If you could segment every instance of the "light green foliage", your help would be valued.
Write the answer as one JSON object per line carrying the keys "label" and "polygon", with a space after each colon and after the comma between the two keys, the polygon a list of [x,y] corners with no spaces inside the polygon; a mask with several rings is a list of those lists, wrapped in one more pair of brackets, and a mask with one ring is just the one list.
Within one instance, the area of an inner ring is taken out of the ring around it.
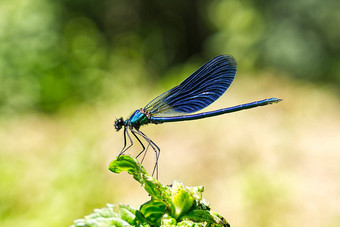
{"label": "light green foliage", "polygon": [[46,112],[54,112],[62,106],[88,101],[97,95],[101,86],[101,78],[104,74],[103,66],[107,64],[105,57],[106,51],[106,43],[94,22],[86,17],[73,18],[65,22],[59,18],[60,8],[59,3],[46,0],[40,0],[29,2],[22,0],[14,0],[12,1],[1,1],[0,6],[0,42],[5,45],[0,45],[0,112],[10,113],[14,112],[25,112],[33,109]]}
{"label": "light green foliage", "polygon": [[154,178],[149,175],[136,159],[126,155],[121,155],[109,165],[109,169],[116,174],[126,170],[133,178],[139,182],[145,190],[151,196],[151,200],[141,205],[137,211],[128,206],[118,205],[109,205],[105,208],[100,209],[96,209],[94,213],[83,218],[75,221],[74,227],[109,226],[125,226],[129,225],[142,226],[229,226],[225,219],[217,214],[210,211],[210,208],[202,197],[203,190],[203,186],[193,187],[185,187],[182,182],[175,180],[171,186],[165,186],[161,184]]}
{"label": "light green foliage", "polygon": [[[228,53],[234,55],[241,63],[243,69],[254,70],[268,67],[308,79],[340,83],[339,44],[340,31],[338,28],[339,14],[337,9],[338,1],[332,0],[320,2],[316,0],[276,1],[243,1],[233,0],[223,1],[219,0],[194,2],[177,0],[168,2],[136,4],[132,4],[128,1],[63,1],[41,0],[30,1],[22,0],[1,0],[0,8],[0,113],[24,113],[34,111],[52,113],[69,106],[84,103],[89,103],[105,99],[120,99],[119,92],[126,91],[126,87],[139,87],[143,83],[150,84],[166,74],[172,66],[185,62],[196,56],[205,56],[200,59],[192,59],[198,66],[210,58],[219,54]],[[152,15],[152,19],[141,15]],[[151,13],[152,9],[158,13]]]}
{"label": "light green foliage", "polygon": [[290,76],[298,76],[305,79],[311,80],[333,80],[339,82],[339,58],[336,53],[339,51],[339,45],[335,38],[339,39],[340,35],[340,30],[335,27],[340,18],[338,11],[338,2],[335,0],[328,0],[321,3],[315,0],[262,1],[242,1],[234,0],[222,1],[218,0],[213,2],[210,6],[209,20],[219,29],[216,33],[212,35],[208,42],[209,50],[216,52],[220,51],[225,52],[232,52],[237,59],[244,59],[241,66],[251,69],[267,66],[290,73]]}
{"label": "light green foliage", "polygon": [[134,224],[135,214],[135,210],[132,208],[128,206],[122,205],[114,205],[108,204],[106,208],[99,209],[95,209],[94,213],[90,215],[88,215],[85,219],[81,219],[75,220],[75,224],[73,225],[74,227],[89,226],[127,226],[132,225]]}

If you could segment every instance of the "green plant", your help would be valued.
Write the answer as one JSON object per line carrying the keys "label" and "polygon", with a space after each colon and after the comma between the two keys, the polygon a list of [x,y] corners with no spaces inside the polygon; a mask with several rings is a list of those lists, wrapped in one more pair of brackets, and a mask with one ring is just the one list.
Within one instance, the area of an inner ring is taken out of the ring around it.
{"label": "green plant", "polygon": [[141,205],[139,209],[137,210],[127,205],[114,205],[108,204],[106,208],[99,209],[95,209],[94,213],[87,216],[83,219],[75,220],[73,227],[114,226],[230,226],[224,218],[216,213],[211,211],[208,203],[202,198],[203,186],[192,187],[184,186],[182,182],[176,180],[169,186],[162,185],[159,181],[147,174],[143,166],[133,157],[126,155],[121,155],[111,162],[109,169],[116,174],[126,170],[136,180],[140,183],[145,190],[152,197],[149,201]]}

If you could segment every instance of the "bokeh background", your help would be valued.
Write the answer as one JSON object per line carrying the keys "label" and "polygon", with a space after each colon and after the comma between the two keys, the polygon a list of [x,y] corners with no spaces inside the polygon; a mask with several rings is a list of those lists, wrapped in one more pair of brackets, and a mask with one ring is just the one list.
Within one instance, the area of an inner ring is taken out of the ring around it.
{"label": "bokeh background", "polygon": [[[117,175],[109,172],[106,168],[123,147],[123,134],[114,132],[113,123],[116,117],[127,117],[136,109],[142,107],[155,96],[175,86],[206,61],[220,54],[231,54],[238,60],[238,72],[235,80],[226,94],[211,106],[209,110],[272,97],[284,98],[282,103],[204,120],[142,127],[143,131],[161,147],[159,181],[168,185],[176,178],[188,185],[205,185],[205,197],[211,204],[212,209],[222,215],[234,226],[340,226],[340,28],[339,0],[242,1],[234,0],[174,0],[170,1],[64,0],[0,0],[0,226],[66,226],[108,203],[126,203],[136,207],[148,200],[148,196],[135,181],[125,173]],[[150,171],[153,166],[154,156],[150,151],[145,166]],[[135,146],[130,152],[137,152],[139,147]]]}

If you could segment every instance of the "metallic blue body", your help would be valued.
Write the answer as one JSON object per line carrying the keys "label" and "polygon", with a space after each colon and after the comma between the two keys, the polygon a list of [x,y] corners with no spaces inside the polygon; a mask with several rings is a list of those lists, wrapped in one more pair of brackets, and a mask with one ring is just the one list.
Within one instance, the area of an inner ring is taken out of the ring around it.
{"label": "metallic blue body", "polygon": [[149,122],[149,120],[145,113],[142,113],[140,108],[139,110],[137,110],[131,115],[129,119],[124,122],[125,124],[129,126],[137,129],[138,130],[141,125],[148,124]]}
{"label": "metallic blue body", "polygon": [[201,119],[209,117],[211,117],[228,113],[239,111],[244,109],[248,109],[256,107],[280,102],[283,99],[272,98],[268,98],[270,99],[259,100],[261,101],[256,101],[251,103],[243,104],[237,106],[226,108],[221,109],[208,112],[206,112],[195,114],[179,116],[169,117],[151,117],[150,119],[150,123],[156,123],[154,124],[169,122],[185,121]]}

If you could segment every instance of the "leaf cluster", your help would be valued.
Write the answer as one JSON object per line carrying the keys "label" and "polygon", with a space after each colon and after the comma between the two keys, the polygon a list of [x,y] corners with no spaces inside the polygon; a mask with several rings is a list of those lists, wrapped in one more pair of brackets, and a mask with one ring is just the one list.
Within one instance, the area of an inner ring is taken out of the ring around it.
{"label": "leaf cluster", "polygon": [[147,193],[151,196],[150,200],[140,206],[138,210],[126,205],[114,205],[108,204],[106,208],[96,209],[93,214],[87,216],[83,219],[79,219],[75,221],[74,227],[111,226],[229,226],[228,222],[221,216],[211,211],[209,205],[202,196],[204,190],[203,186],[199,186],[193,187],[185,186],[182,182],[175,180],[171,185],[167,186],[162,185],[159,181],[152,177],[146,172],[144,167],[133,157],[126,155],[121,155],[111,162],[109,168],[112,172],[117,173],[125,171],[132,175],[134,179],[138,181]]}

